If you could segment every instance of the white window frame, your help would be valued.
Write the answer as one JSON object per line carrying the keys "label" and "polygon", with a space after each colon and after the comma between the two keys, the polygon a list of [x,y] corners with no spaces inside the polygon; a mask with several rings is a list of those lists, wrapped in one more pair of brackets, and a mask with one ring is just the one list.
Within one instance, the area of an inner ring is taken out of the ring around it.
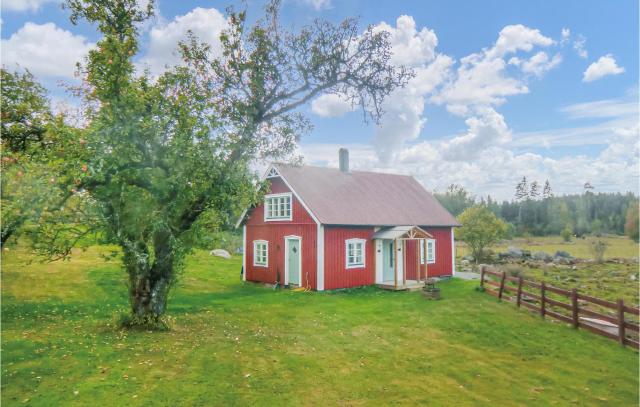
{"label": "white window frame", "polygon": [[419,240],[419,246],[420,260],[420,264],[423,265],[425,264],[425,247],[427,239],[421,239],[423,240]]}
{"label": "white window frame", "polygon": [[[264,203],[264,222],[277,221],[292,221],[293,207],[292,193],[288,192],[289,193],[270,194],[265,196]],[[288,216],[279,216],[277,217],[269,216],[270,210],[270,205],[271,199],[277,199],[279,198],[288,198],[289,202],[289,212]]]}
{"label": "white window frame", "polygon": [[[264,240],[254,240],[253,243],[253,266],[258,267],[268,267],[269,253],[269,248],[268,241]],[[264,245],[265,247],[265,259],[264,263],[258,261],[258,255],[257,257],[258,250],[258,246],[260,245]]]}
{"label": "white window frame", "polygon": [[[364,268],[366,267],[366,239],[354,238],[345,240],[345,266],[347,269]],[[362,262],[354,263],[349,263],[349,244],[361,244],[361,250]]]}
{"label": "white window frame", "polygon": [[271,167],[268,171],[266,175],[266,178],[273,178],[280,177],[280,175],[277,170],[273,167]]}
{"label": "white window frame", "polygon": [[[436,240],[434,239],[427,239],[426,241],[427,249],[426,247],[427,253],[427,264],[432,264],[436,263]],[[429,254],[429,247],[430,243],[432,246],[432,256],[430,259]]]}

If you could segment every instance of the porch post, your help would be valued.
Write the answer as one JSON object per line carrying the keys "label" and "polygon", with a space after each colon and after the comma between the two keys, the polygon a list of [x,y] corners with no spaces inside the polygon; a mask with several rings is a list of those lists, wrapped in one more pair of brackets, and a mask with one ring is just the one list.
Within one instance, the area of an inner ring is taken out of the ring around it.
{"label": "porch post", "polygon": [[406,243],[407,241],[403,239],[402,241],[403,255],[403,286],[406,286],[407,262],[406,259],[407,259],[406,250]]}
{"label": "porch post", "polygon": [[427,241],[425,238],[423,241],[424,252],[425,266],[425,283],[428,279],[428,270],[427,251]]}
{"label": "porch post", "polygon": [[392,255],[395,260],[394,263],[394,288],[398,289],[397,288],[397,271],[398,265],[397,246],[397,239],[394,239],[393,246],[393,253]]}
{"label": "porch post", "polygon": [[420,252],[419,247],[420,239],[416,240],[416,252],[415,256],[416,260],[416,272],[417,282],[419,283],[421,280],[420,258]]}

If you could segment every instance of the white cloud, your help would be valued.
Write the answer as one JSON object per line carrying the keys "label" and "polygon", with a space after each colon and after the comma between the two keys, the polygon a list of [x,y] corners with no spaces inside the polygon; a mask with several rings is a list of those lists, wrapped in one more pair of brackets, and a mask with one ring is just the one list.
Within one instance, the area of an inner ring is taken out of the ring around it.
{"label": "white cloud", "polygon": [[182,63],[178,50],[178,44],[187,38],[187,33],[190,29],[199,40],[211,45],[211,51],[215,56],[221,52],[219,37],[221,32],[228,25],[225,16],[214,8],[206,9],[198,7],[184,15],[178,16],[168,23],[161,22],[149,30],[149,41],[146,53],[138,62],[139,66],[149,68],[152,74],[157,75],[163,72],[166,66],[176,66]]}
{"label": "white cloud", "polygon": [[334,94],[324,94],[313,100],[311,107],[312,112],[322,117],[339,117],[354,110],[350,102],[346,101],[338,95]]}
{"label": "white cloud", "polygon": [[571,34],[570,29],[568,28],[562,28],[561,33],[561,40],[560,44],[563,45],[567,44],[570,38]]}
{"label": "white cloud", "polygon": [[2,9],[4,10],[21,12],[28,11],[34,12],[40,9],[40,7],[47,3],[60,3],[60,0],[2,0],[1,5]]}
{"label": "white cloud", "polygon": [[453,60],[448,56],[436,53],[438,40],[433,30],[424,27],[418,31],[414,19],[410,16],[402,15],[395,21],[397,26],[393,27],[384,22],[377,25],[375,31],[389,31],[392,53],[391,62],[398,65],[404,65],[412,67],[416,75],[404,88],[395,90],[385,101],[383,107],[385,114],[380,123],[376,128],[373,142],[380,162],[384,165],[391,163],[405,142],[413,140],[418,136],[426,120],[423,116],[426,95],[434,91],[448,76]]}
{"label": "white cloud", "polygon": [[515,25],[510,25],[506,26],[500,31],[498,39],[493,47],[486,51],[487,57],[501,57],[509,53],[513,53],[517,51],[524,51],[528,52],[532,50],[534,46],[539,46],[546,47],[555,44],[553,40],[541,34],[540,30],[530,28],[520,24]]}
{"label": "white cloud", "polygon": [[599,79],[605,76],[610,75],[616,75],[625,72],[625,68],[617,66],[615,59],[610,53],[606,55],[601,57],[595,62],[588,66],[583,75],[583,82],[591,82]]}
{"label": "white cloud", "polygon": [[[535,46],[546,47],[555,44],[553,40],[541,34],[539,30],[520,25],[511,25],[503,28],[500,32],[498,38],[493,46],[480,52],[471,54],[461,59],[455,78],[444,87],[441,92],[437,93],[431,97],[431,101],[438,104],[445,104],[451,113],[464,116],[469,114],[471,106],[486,106],[503,104],[508,96],[528,93],[529,89],[525,80],[507,71],[507,63],[504,58],[509,54],[532,51]],[[545,52],[534,55],[529,61],[516,56],[509,59],[509,64],[519,67],[524,74],[532,74],[539,76],[560,63],[561,57],[557,54],[550,60]]]}
{"label": "white cloud", "polygon": [[540,51],[527,60],[520,60],[516,58],[512,58],[512,60],[517,61],[516,65],[521,67],[522,72],[540,77],[545,73],[560,64],[562,60],[561,54],[557,53],[550,60],[546,52]]}
{"label": "white cloud", "polygon": [[81,62],[88,52],[94,45],[83,36],[77,35],[58,27],[54,23],[37,24],[28,22],[8,39],[1,41],[1,52],[3,64],[9,67],[19,66],[28,69],[35,75],[41,78],[51,77],[58,78],[71,78],[74,74],[77,62]]}
{"label": "white cloud", "polygon": [[581,33],[575,41],[574,40],[573,47],[574,49],[578,55],[579,56],[584,59],[588,58],[588,52],[586,49],[586,39]]}
{"label": "white cloud", "polygon": [[457,136],[448,141],[444,142],[440,147],[444,159],[451,161],[464,161],[473,159],[492,146],[505,144],[511,140],[511,133],[505,121],[503,116],[491,108],[482,108],[478,110],[477,114],[465,120],[469,130],[463,135]]}
{"label": "white cloud", "polygon": [[328,9],[332,7],[331,0],[299,0],[304,4],[310,6],[317,11],[323,10],[324,9]]}

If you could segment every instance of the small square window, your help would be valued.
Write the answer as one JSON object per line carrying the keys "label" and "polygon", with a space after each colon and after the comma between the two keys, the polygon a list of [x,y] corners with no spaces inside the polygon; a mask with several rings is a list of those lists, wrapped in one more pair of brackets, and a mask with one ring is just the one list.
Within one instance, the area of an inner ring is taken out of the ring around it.
{"label": "small square window", "polygon": [[254,241],[254,250],[253,254],[254,262],[253,261],[254,266],[258,266],[267,267],[268,265],[268,242],[263,240]]}
{"label": "small square window", "polygon": [[365,265],[365,244],[366,240],[362,239],[350,239],[345,241],[346,257],[346,268],[363,268]]}

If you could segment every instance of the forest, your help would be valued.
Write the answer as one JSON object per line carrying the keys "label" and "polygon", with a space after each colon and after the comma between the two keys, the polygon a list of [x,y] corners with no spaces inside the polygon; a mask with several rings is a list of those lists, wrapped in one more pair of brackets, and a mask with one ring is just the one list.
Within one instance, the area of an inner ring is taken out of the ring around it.
{"label": "forest", "polygon": [[556,235],[572,235],[580,237],[586,234],[625,234],[638,241],[638,197],[632,193],[612,193],[592,192],[593,187],[587,184],[582,194],[554,195],[549,181],[545,182],[544,188],[540,191],[535,181],[530,184],[524,179],[515,186],[513,199],[500,202],[490,196],[477,198],[460,185],[452,185],[444,192],[434,194],[444,207],[457,216],[467,208],[476,205],[485,206],[508,224],[508,233],[511,237],[530,234],[535,236]]}

